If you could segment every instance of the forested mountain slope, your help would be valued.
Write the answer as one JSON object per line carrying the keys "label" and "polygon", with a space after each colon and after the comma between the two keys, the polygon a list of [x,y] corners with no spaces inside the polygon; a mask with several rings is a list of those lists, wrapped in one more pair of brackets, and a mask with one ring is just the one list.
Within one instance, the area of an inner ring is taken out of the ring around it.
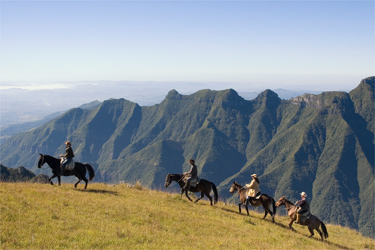
{"label": "forested mountain slope", "polygon": [[[301,191],[307,192],[311,201],[311,210],[323,220],[357,229],[366,235],[375,236],[374,192],[375,188],[374,171],[374,76],[361,81],[358,87],[350,92],[327,92],[317,95],[308,94],[287,100],[281,100],[273,91],[265,90],[255,100],[246,101],[231,89],[220,91],[202,90],[190,95],[182,95],[174,90],[170,91],[162,103],[143,107],[123,99],[112,99],[105,101],[95,110],[73,109],[37,129],[11,137],[1,147],[1,164],[13,167],[22,165],[38,173],[36,166],[39,152],[56,156],[64,152],[64,140],[71,140],[77,161],[91,163],[96,169],[96,181],[115,182],[121,181],[132,182],[140,181],[146,187],[161,188],[167,173],[181,173],[189,168],[187,160],[194,157],[198,166],[200,177],[213,181],[219,187],[220,197],[233,199],[228,192],[230,185],[234,180],[243,184],[248,183],[253,172],[258,174],[262,191],[277,198],[284,195],[295,202]],[[46,173],[50,170],[45,166],[42,171]]]}

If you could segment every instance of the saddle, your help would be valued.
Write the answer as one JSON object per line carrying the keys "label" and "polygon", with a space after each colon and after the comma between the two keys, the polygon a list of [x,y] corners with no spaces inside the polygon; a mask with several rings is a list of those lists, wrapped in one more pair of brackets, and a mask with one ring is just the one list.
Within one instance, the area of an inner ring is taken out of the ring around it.
{"label": "saddle", "polygon": [[261,192],[258,196],[254,197],[256,200],[261,199],[259,198],[263,195],[262,194]]}
{"label": "saddle", "polygon": [[[65,166],[65,170],[73,170],[75,167],[75,161],[73,159]],[[65,161],[67,161],[67,159],[63,157],[62,157],[60,161],[61,166]]]}
{"label": "saddle", "polygon": [[[300,222],[303,223],[310,218],[311,214],[309,211],[305,211],[307,212],[302,213],[300,218]],[[298,213],[298,210],[297,211]]]}
{"label": "saddle", "polygon": [[[200,179],[201,178],[196,177],[198,178],[193,178],[190,182],[190,187],[196,187],[197,184],[198,186]],[[186,184],[188,178],[190,177],[188,176],[184,176],[183,180]]]}

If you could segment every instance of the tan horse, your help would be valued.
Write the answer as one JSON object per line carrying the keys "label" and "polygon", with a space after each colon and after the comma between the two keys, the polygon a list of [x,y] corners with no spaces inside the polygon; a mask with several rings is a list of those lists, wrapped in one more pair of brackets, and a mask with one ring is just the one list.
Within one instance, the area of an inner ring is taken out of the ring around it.
{"label": "tan horse", "polygon": [[[328,238],[328,233],[325,225],[321,220],[320,222],[319,218],[311,214],[309,218],[304,221],[301,221],[301,225],[309,226],[308,227],[308,228],[311,234],[309,237],[312,237],[314,234],[313,230],[315,229],[320,235],[323,242],[324,238]],[[293,223],[296,219],[296,213],[297,207],[293,203],[288,200],[287,200],[285,196],[284,196],[280,198],[276,204],[277,207],[284,205],[286,208],[288,212],[288,216],[290,217],[289,227],[294,231],[295,231],[293,227],[292,226]],[[322,231],[318,228],[321,227]]]}
{"label": "tan horse", "polygon": [[246,196],[246,189],[236,182],[234,181],[229,191],[232,194],[236,192],[237,192],[239,196],[241,201],[238,205],[239,205],[239,213],[241,213],[241,206],[244,206],[248,216],[249,214],[248,208],[248,204],[249,204],[255,207],[259,206],[263,206],[265,213],[263,219],[265,219],[265,218],[269,212],[273,222],[275,222],[274,218],[276,214],[276,210],[275,201],[272,197],[265,194],[262,194],[260,198],[255,201],[251,201],[250,203]]}

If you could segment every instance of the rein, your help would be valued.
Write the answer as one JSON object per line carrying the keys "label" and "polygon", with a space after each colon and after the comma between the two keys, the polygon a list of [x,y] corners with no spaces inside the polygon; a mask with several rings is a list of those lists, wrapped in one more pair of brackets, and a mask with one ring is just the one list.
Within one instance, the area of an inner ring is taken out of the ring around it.
{"label": "rein", "polygon": [[185,176],[186,175],[182,175],[182,177],[177,181],[170,178],[172,177],[167,178],[169,179],[165,181],[165,186],[166,184],[171,185],[172,182],[174,181],[178,183],[183,180],[183,179]]}
{"label": "rein", "polygon": [[177,181],[178,183],[184,179],[185,178],[185,174],[184,176],[183,174],[179,181]]}
{"label": "rein", "polygon": [[289,210],[290,210],[294,207],[296,206],[289,204],[288,205],[290,206],[287,206],[287,203],[284,199],[283,203],[284,201],[284,205],[287,211],[289,212]]}

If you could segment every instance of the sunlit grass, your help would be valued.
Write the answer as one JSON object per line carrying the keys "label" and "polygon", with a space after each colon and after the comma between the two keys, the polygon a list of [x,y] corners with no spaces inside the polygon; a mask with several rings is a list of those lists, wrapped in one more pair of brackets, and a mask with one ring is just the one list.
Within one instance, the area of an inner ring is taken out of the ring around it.
{"label": "sunlit grass", "polygon": [[70,183],[60,187],[43,184],[9,183],[0,183],[1,205],[1,249],[302,249],[375,249],[375,241],[356,232],[339,226],[327,225],[330,236],[326,242],[319,241],[317,234],[313,239],[308,238],[309,234],[307,228],[298,225],[294,226],[297,231],[293,232],[287,227],[288,219],[284,217],[276,216],[276,224],[272,223],[269,219],[262,220],[263,214],[252,212],[250,217],[238,214],[238,207],[233,205],[227,205],[221,202],[211,207],[207,201],[201,201],[195,204],[177,194],[170,194],[158,191],[153,191],[138,185],[130,187],[126,184],[112,185],[90,183],[90,190],[73,189]]}

